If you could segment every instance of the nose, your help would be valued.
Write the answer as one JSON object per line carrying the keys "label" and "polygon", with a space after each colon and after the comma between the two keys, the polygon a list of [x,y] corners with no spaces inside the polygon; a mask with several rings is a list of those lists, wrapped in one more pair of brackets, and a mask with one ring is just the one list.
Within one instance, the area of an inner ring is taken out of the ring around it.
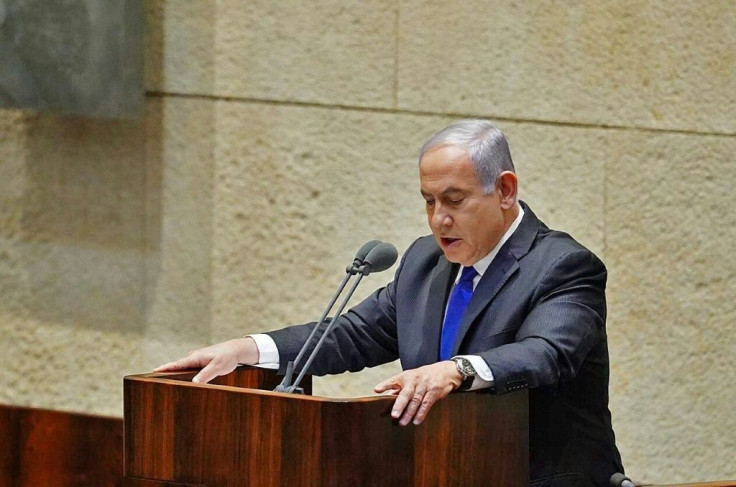
{"label": "nose", "polygon": [[431,221],[432,225],[437,228],[446,227],[450,227],[453,221],[450,215],[438,204],[433,213]]}

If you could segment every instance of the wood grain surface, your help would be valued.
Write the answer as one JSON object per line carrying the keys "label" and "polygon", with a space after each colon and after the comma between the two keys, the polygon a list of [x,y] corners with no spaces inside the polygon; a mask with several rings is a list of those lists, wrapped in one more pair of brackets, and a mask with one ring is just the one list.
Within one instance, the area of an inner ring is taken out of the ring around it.
{"label": "wood grain surface", "polygon": [[123,458],[123,423],[121,419],[20,407],[0,406],[0,487],[81,486],[122,486]]}
{"label": "wood grain surface", "polygon": [[[488,394],[466,393],[454,394],[437,404],[423,425],[400,427],[388,416],[394,398],[383,396],[340,400],[308,396],[297,396],[231,386],[195,384],[160,374],[126,377],[125,388],[126,475],[130,477],[214,486],[256,485],[261,486],[337,486],[352,485],[463,486],[486,485],[522,486],[528,484],[528,412],[526,391],[497,397]],[[271,374],[250,369],[239,371],[234,375]],[[259,379],[237,377],[232,379],[237,384]],[[478,469],[479,465],[496,467]]]}

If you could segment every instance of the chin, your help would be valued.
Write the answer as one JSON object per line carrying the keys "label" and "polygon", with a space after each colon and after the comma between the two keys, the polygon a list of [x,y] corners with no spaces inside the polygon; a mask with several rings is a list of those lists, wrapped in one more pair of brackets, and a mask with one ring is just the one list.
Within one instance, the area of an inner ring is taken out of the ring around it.
{"label": "chin", "polygon": [[448,261],[452,263],[464,265],[462,262],[464,259],[460,256],[446,252],[443,252],[445,257]]}

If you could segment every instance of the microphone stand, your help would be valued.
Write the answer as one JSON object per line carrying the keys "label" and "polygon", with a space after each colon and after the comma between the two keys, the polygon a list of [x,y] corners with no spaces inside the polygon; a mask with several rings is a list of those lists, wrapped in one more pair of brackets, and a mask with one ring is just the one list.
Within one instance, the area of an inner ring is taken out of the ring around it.
{"label": "microphone stand", "polygon": [[[359,251],[352,264],[346,268],[346,275],[333,298],[305,342],[295,360],[287,364],[286,374],[283,380],[275,390],[276,392],[299,393],[303,394],[303,389],[298,386],[326,338],[335,325],[337,320],[363,277],[373,272],[380,272],[390,267],[396,261],[398,254],[395,247],[390,244],[374,240],[365,244]],[[359,274],[340,306],[335,318],[329,322],[322,335],[309,356],[306,363],[301,369],[296,381],[292,384],[291,378],[299,363],[308,349],[318,330],[323,325],[330,310],[342,292],[351,276]]]}
{"label": "microphone stand", "polygon": [[315,358],[319,350],[327,337],[334,327],[345,306],[352,296],[363,277],[370,273],[370,266],[364,264],[357,269],[358,276],[342,302],[338,310],[335,315],[335,319],[331,320],[325,329],[323,333],[307,360],[293,384],[287,388],[286,392],[304,394],[303,389],[299,385],[309,367]]}
{"label": "microphone stand", "polygon": [[[282,381],[274,390],[276,392],[286,392],[290,393],[295,391],[295,387],[292,385],[291,380],[296,366],[300,363],[313,340],[318,330],[324,323],[328,314],[343,291],[351,277],[359,272],[361,265],[357,259],[352,264],[346,268],[346,274],[323,313],[294,360],[288,362],[284,377]],[[303,393],[303,389],[299,388],[299,393]],[[297,380],[297,385],[301,378]]]}

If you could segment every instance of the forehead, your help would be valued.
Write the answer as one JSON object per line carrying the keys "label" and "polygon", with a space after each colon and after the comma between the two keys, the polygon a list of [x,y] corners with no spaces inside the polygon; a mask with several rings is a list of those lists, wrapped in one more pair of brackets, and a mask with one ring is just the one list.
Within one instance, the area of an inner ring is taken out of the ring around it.
{"label": "forehead", "polygon": [[481,186],[474,167],[467,152],[463,149],[453,146],[440,146],[425,153],[419,164],[419,171],[421,188],[423,192],[443,192],[451,188],[462,190],[472,190]]}

